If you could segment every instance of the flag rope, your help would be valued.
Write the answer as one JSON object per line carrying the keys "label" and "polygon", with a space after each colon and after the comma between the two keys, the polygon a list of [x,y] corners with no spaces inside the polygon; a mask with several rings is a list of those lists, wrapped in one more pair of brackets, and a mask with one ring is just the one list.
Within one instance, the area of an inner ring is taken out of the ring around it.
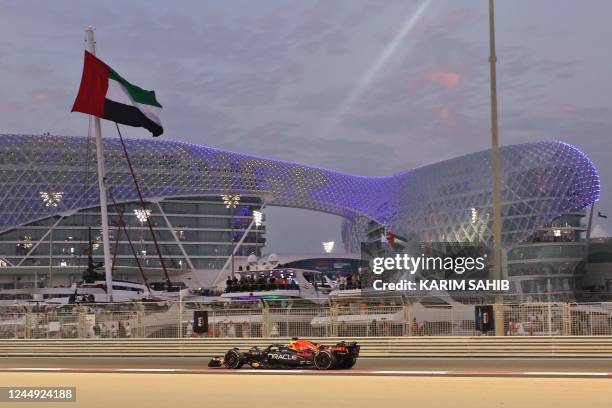
{"label": "flag rope", "polygon": [[[116,128],[118,132],[121,143],[134,183],[136,189],[138,194],[140,203],[143,211],[146,210],[144,201],[143,196],[138,184],[137,178],[132,165],[131,160],[126,147],[119,127],[117,122],[115,122]],[[171,283],[164,260],[163,259],[157,239],[153,229],[153,227],[149,217],[146,217],[147,224],[152,236],[156,249],[166,280],[166,284],[170,289]]]}

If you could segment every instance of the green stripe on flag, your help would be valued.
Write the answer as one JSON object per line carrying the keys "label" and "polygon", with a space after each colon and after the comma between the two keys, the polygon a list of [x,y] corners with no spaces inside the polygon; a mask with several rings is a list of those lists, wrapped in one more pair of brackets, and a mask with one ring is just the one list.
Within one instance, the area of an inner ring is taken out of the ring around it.
{"label": "green stripe on flag", "polygon": [[129,93],[132,98],[134,102],[143,104],[148,105],[156,106],[160,108],[162,107],[156,99],[154,91],[145,90],[137,86],[133,85],[123,78],[115,71],[111,68],[109,68],[109,79],[113,79],[122,84]]}

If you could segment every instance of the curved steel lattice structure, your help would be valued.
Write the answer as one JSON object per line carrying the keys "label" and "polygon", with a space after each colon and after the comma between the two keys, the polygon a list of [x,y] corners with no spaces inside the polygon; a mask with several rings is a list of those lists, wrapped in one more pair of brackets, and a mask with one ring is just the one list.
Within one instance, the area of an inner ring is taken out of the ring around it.
{"label": "curved steel lattice structure", "polygon": [[[211,195],[232,192],[264,198],[269,205],[287,206],[329,212],[355,221],[363,217],[387,226],[398,233],[424,240],[466,241],[474,238],[489,241],[491,201],[490,151],[484,151],[384,177],[362,177],[300,164],[245,155],[183,142],[138,139],[126,141],[145,198]],[[7,134],[0,137],[0,232],[57,214],[98,206],[94,139],[59,136],[38,136]],[[522,241],[543,225],[564,212],[591,204],[598,199],[600,186],[598,173],[592,162],[578,149],[563,142],[539,142],[501,148],[502,178],[502,207],[504,219],[504,241],[506,245]],[[107,138],[104,142],[108,187],[118,202],[135,201],[137,197],[119,141]],[[41,198],[41,192],[62,192],[58,206],[49,206]]]}

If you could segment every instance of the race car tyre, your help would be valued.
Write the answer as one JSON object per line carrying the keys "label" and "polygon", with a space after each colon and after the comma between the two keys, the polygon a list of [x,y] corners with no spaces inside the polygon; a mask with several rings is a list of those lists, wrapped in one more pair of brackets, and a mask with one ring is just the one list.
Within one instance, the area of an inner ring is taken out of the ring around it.
{"label": "race car tyre", "polygon": [[332,368],[336,363],[336,359],[334,355],[330,351],[326,350],[319,351],[314,357],[314,364],[317,369],[322,370],[328,370]]}
{"label": "race car tyre", "polygon": [[230,349],[226,354],[224,358],[224,364],[227,368],[234,369],[238,369],[242,367],[244,363],[242,357],[241,353],[236,349]]}
{"label": "race car tyre", "polygon": [[343,369],[348,369],[352,368],[355,364],[357,360],[356,357],[351,356],[346,358],[338,365],[338,368]]}

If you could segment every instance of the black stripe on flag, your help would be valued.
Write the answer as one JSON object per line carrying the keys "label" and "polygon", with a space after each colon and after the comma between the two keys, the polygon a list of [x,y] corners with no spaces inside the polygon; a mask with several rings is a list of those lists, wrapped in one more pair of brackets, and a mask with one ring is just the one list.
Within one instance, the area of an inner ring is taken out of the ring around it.
{"label": "black stripe on flag", "polygon": [[122,124],[137,127],[143,127],[150,131],[155,138],[163,133],[163,128],[143,114],[138,108],[113,101],[105,98],[104,105],[104,119],[110,120]]}

